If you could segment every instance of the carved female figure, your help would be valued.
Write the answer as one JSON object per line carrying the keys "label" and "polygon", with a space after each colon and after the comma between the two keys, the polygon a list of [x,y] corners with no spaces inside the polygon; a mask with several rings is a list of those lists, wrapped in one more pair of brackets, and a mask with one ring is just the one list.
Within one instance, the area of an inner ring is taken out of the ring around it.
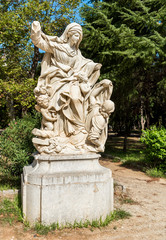
{"label": "carved female figure", "polygon": [[[79,49],[79,45],[82,39],[82,29],[80,25],[76,23],[72,23],[68,25],[66,29],[60,38],[56,37],[51,37],[44,34],[41,30],[40,23],[35,21],[32,25],[31,39],[35,45],[46,52],[42,62],[41,69],[41,75],[39,79],[37,88],[44,86],[52,88],[52,94],[50,97],[50,108],[52,104],[55,108],[59,116],[57,116],[57,128],[60,135],[64,133],[69,136],[83,129],[85,119],[84,118],[84,113],[82,104],[85,92],[83,88],[80,87],[80,82],[87,81],[92,85],[96,82],[99,76],[99,70],[102,64],[97,64],[90,60],[83,57]],[[61,128],[65,123],[65,127]]]}
{"label": "carved female figure", "polygon": [[[43,58],[41,66],[41,74],[38,80],[38,84],[35,90],[36,98],[40,99],[40,93],[42,88],[45,88],[48,93],[48,102],[49,104],[48,109],[53,109],[56,114],[56,122],[53,118],[54,123],[53,125],[52,134],[48,134],[47,130],[45,131],[44,136],[52,137],[60,142],[66,142],[68,147],[73,150],[73,148],[79,150],[85,148],[87,138],[88,134],[86,126],[86,117],[88,113],[88,105],[90,104],[89,97],[100,74],[101,64],[95,63],[91,60],[83,57],[79,49],[79,45],[82,39],[82,29],[80,25],[76,23],[72,23],[67,26],[61,37],[48,36],[41,31],[40,23],[36,21],[32,24],[31,38],[33,43],[38,47],[46,52]],[[42,130],[37,132],[36,136],[43,138]],[[45,108],[44,113],[49,112]],[[44,125],[48,125],[46,121]]]}

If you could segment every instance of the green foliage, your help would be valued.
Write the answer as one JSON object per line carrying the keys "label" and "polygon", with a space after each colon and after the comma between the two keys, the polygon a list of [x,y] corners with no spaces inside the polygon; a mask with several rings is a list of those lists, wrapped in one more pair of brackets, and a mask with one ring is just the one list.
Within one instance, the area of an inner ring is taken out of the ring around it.
{"label": "green foliage", "polygon": [[40,21],[44,32],[49,35],[60,35],[66,26],[77,17],[75,13],[80,2],[80,0],[74,0],[70,1],[66,0],[56,0],[58,1],[50,0],[30,0],[8,1],[0,0],[0,90],[0,111],[3,113],[0,117],[0,127],[4,128],[8,123],[8,119],[13,120],[18,116],[20,117],[31,111],[34,104],[33,90],[36,83],[34,79],[38,78],[40,70],[40,64],[43,54],[39,52],[38,48],[35,48],[30,40],[30,32],[32,21]]}
{"label": "green foliage", "polygon": [[121,194],[119,199],[121,204],[127,204],[134,205],[139,203],[137,202],[131,198],[124,194]]}
{"label": "green foliage", "polygon": [[0,168],[1,173],[0,178],[0,191],[12,189],[20,189],[21,181],[20,176],[12,176],[9,174],[2,174],[3,172],[3,166],[2,169]]}
{"label": "green foliage", "polygon": [[28,164],[32,159],[31,153],[32,154],[34,150],[34,148],[32,142],[32,132],[31,134],[32,129],[39,126],[41,120],[39,114],[35,114],[37,115],[35,116],[26,115],[23,119],[18,119],[14,121],[10,122],[9,126],[5,129],[0,137],[0,153],[1,157],[0,161],[1,167],[3,172],[12,174],[13,175],[20,175],[24,166]]}
{"label": "green foliage", "polygon": [[[162,97],[160,93],[159,87],[165,85],[166,47],[165,36],[166,32],[165,11],[166,5],[164,1],[160,0],[143,1],[139,0],[126,1],[120,0],[105,0],[103,1],[96,1],[92,7],[86,6],[82,9],[82,15],[85,20],[84,30],[85,40],[82,45],[86,56],[92,58],[97,62],[101,62],[103,66],[101,70],[102,78],[107,78],[113,81],[114,87],[113,97],[112,98],[116,105],[116,110],[112,117],[113,119],[111,124],[114,130],[119,132],[123,130],[128,134],[134,125],[138,126],[142,125],[140,113],[142,108],[142,117],[146,122],[148,128],[149,124],[161,122],[166,125],[165,102],[163,99],[166,91],[162,87]],[[163,80],[165,82],[160,84]]]}
{"label": "green foliage", "polygon": [[87,221],[84,222],[80,221],[79,223],[75,221],[74,224],[65,223],[67,224],[65,225],[61,225],[61,227],[58,223],[54,223],[48,226],[44,225],[40,223],[36,223],[34,227],[35,231],[39,234],[44,235],[48,234],[48,232],[65,228],[91,228],[92,231],[94,227],[95,228],[98,228],[108,226],[109,223],[113,221],[115,221],[121,219],[129,218],[131,215],[130,213],[120,209],[118,209],[111,213],[109,214],[103,222],[102,218],[98,219],[100,220],[92,220],[91,222],[87,220]]}
{"label": "green foliage", "polygon": [[36,223],[34,229],[38,234],[42,235],[46,235],[49,233],[47,232],[53,231],[57,229],[57,224],[54,224],[54,223],[48,226],[44,225],[40,223]]}
{"label": "green foliage", "polygon": [[3,215],[0,220],[0,221],[7,222],[10,224],[14,224],[12,223],[16,221],[23,222],[22,212],[21,207],[21,200],[20,196],[18,196],[12,201],[6,198],[3,200],[2,201],[0,205],[0,213],[1,217]]}
{"label": "green foliage", "polygon": [[[140,142],[139,138],[135,139],[133,143],[132,144],[132,139],[128,138],[128,144],[127,152],[123,153],[123,141],[122,137],[114,137],[110,140],[112,141],[107,141],[106,146],[106,153],[102,156],[108,160],[109,158],[111,162],[113,162],[120,161],[124,167],[129,168],[135,170],[139,170],[145,172],[148,176],[155,177],[161,177],[166,178],[166,163],[162,161],[157,158],[159,160],[152,160],[151,155],[149,159],[149,153],[148,157],[146,153],[147,151],[147,147],[144,141],[148,141],[148,146],[150,143],[150,147],[148,147],[148,153],[150,152],[150,154],[154,155],[154,153],[151,153],[151,148],[152,150],[157,156],[158,154],[159,153],[156,154],[156,149],[153,149],[157,143],[157,147],[159,142],[162,142],[162,146],[163,145],[165,141],[165,130],[164,128],[160,128],[152,127],[153,128],[158,131],[158,130],[164,132],[163,134],[157,133],[157,137],[154,133],[152,133],[153,137],[153,139],[145,140],[144,137],[149,136],[153,130],[147,130],[146,129],[145,134],[142,135]],[[157,149],[161,152],[159,154],[163,154],[163,149],[161,150]],[[157,138],[161,138],[160,140]]]}
{"label": "green foliage", "polygon": [[[50,225],[44,225],[38,222],[34,225],[34,229],[37,233],[43,235],[47,235],[49,231],[50,232],[57,230],[60,230],[64,228],[91,228],[92,231],[94,227],[95,228],[98,228],[107,226],[110,222],[115,221],[122,219],[128,218],[132,215],[130,213],[120,209],[118,209],[108,215],[104,221],[103,221],[101,217],[99,220],[88,221],[88,220],[84,222],[80,221],[79,223],[75,221],[74,224],[71,224],[61,225],[61,227],[59,223],[53,223]],[[1,201],[0,208],[0,214],[1,216],[0,221],[7,222],[11,224],[16,221],[23,222],[25,227],[29,229],[29,223],[25,220],[23,218],[21,206],[21,197],[20,195],[16,197],[13,201],[6,198],[5,199]]]}
{"label": "green foliage", "polygon": [[[142,148],[136,149],[138,150],[129,150],[125,153],[124,154],[123,148],[121,149],[111,150],[111,157],[110,157],[112,162],[116,162],[116,160],[117,158],[117,161],[121,161],[122,165],[122,166],[136,170],[144,171],[147,167],[147,165],[144,160],[144,154],[142,153],[140,153],[140,149],[142,150]],[[106,155],[106,159],[108,157],[109,155]],[[107,144],[107,148],[108,150],[108,146]]]}
{"label": "green foliage", "polygon": [[152,169],[147,169],[146,172],[147,175],[151,177],[160,178],[166,178],[166,173],[163,172],[163,171],[156,168],[150,168]]}
{"label": "green foliage", "polygon": [[166,129],[162,127],[160,128],[156,128],[158,127],[154,126],[149,129],[151,130],[144,130],[142,134],[141,140],[146,146],[145,151],[144,149],[145,156],[145,160],[151,167],[159,169],[163,171],[166,171]]}
{"label": "green foliage", "polygon": [[128,212],[120,209],[119,209],[117,211],[116,209],[115,216],[115,220],[123,219],[128,218],[132,215]]}
{"label": "green foliage", "polygon": [[[48,1],[46,0],[21,0],[16,2],[14,1],[8,1],[0,0],[0,36],[1,52],[0,52],[3,56],[7,71],[1,73],[8,79],[12,77],[16,79],[27,76],[27,71],[29,71],[32,63],[33,48],[30,39],[30,26],[34,20],[42,22],[41,23],[44,31],[48,34],[54,34],[61,33],[61,30],[75,17],[74,13],[80,1],[72,0],[74,1],[62,0],[55,1],[53,0]],[[4,69],[4,64],[0,66]]]}
{"label": "green foliage", "polygon": [[10,120],[15,117],[15,115],[19,116],[21,112],[23,116],[25,114],[29,111],[31,111],[34,107],[35,103],[35,99],[33,91],[34,87],[35,88],[37,81],[34,79],[25,79],[22,81],[17,81],[12,79],[8,81],[0,79],[0,109],[4,109],[3,113],[0,117],[1,123],[0,121],[0,126],[1,128],[6,127]]}
{"label": "green foliage", "polygon": [[0,90],[1,102],[0,106],[4,106],[6,97],[10,95],[13,98],[14,102],[14,107],[17,107],[20,103],[23,109],[28,109],[35,105],[35,100],[33,92],[34,87],[35,88],[37,81],[33,79],[24,79],[24,81],[19,83],[16,81],[3,81],[1,78],[0,81]]}

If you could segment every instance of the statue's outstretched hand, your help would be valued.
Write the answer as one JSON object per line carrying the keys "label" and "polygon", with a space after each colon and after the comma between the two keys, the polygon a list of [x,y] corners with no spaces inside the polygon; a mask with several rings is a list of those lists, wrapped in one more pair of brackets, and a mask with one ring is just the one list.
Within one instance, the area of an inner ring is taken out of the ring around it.
{"label": "statue's outstretched hand", "polygon": [[36,32],[40,30],[41,28],[40,23],[38,21],[34,21],[32,24],[32,30]]}

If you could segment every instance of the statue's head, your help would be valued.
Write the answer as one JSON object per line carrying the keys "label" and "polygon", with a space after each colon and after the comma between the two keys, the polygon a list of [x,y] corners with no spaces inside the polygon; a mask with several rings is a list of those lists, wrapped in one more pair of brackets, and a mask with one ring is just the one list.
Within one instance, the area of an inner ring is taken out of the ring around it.
{"label": "statue's head", "polygon": [[114,102],[110,100],[105,100],[101,107],[101,110],[100,111],[102,115],[105,114],[107,114],[103,116],[108,117],[113,111],[114,113],[115,107]]}
{"label": "statue's head", "polygon": [[48,96],[46,95],[40,95],[40,96],[36,98],[36,100],[39,106],[43,108],[48,108],[49,104]]}
{"label": "statue's head", "polygon": [[62,41],[67,43],[70,38],[75,44],[77,50],[78,48],[83,36],[82,29],[82,28],[79,24],[75,23],[70,23],[72,24],[69,24],[66,28],[64,32],[60,38]]}

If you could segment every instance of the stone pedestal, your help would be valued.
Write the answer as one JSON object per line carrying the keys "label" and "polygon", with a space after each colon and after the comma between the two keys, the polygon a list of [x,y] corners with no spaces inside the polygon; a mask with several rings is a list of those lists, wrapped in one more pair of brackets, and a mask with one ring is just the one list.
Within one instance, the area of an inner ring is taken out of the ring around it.
{"label": "stone pedestal", "polygon": [[110,170],[101,166],[98,161],[100,155],[96,154],[74,155],[57,155],[53,156],[49,155],[39,155],[41,154],[35,156],[34,162],[29,166],[24,167],[22,177],[22,197],[24,217],[32,224],[38,221],[47,225],[53,223],[57,223],[62,224],[71,223],[89,220],[90,221],[98,219],[102,217],[103,221],[109,213],[113,210],[113,181]]}

